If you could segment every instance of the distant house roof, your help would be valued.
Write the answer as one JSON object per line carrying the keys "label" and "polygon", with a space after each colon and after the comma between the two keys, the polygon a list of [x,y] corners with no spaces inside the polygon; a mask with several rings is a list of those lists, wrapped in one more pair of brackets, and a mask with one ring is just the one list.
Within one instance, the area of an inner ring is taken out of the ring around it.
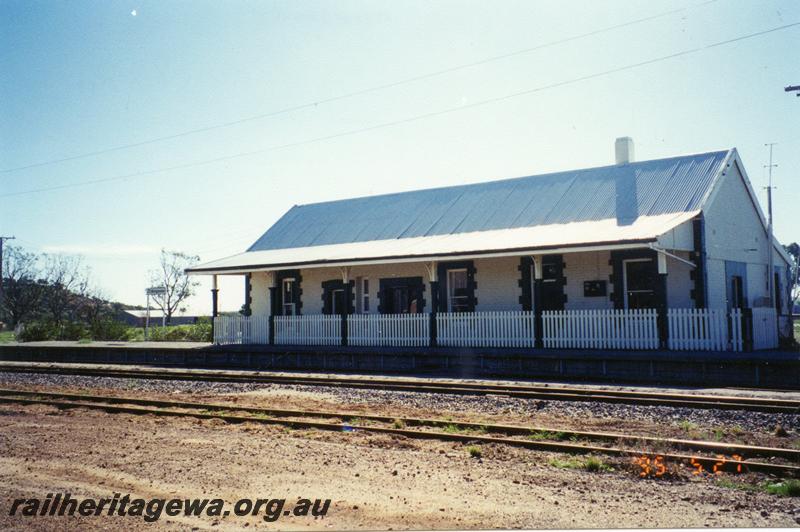
{"label": "distant house roof", "polygon": [[716,179],[735,150],[725,150],[698,154],[471,184],[325,202],[292,207],[244,253],[191,268],[190,272],[230,271],[254,267],[289,267],[293,265],[334,263],[355,260],[446,256],[474,252],[487,253],[498,250],[515,250],[608,243],[651,241],[699,213]]}
{"label": "distant house roof", "polygon": [[[137,318],[145,318],[147,315],[147,310],[139,310],[123,309],[123,312],[129,315],[133,316]],[[150,308],[150,319],[159,319],[163,316],[163,312],[159,309],[154,309]],[[186,314],[177,313],[172,316],[175,318],[192,318],[196,317]]]}

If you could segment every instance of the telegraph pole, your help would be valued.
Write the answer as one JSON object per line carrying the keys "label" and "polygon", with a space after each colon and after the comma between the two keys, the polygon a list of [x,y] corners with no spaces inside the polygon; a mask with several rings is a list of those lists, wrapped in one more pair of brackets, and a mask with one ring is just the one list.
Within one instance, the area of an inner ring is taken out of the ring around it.
{"label": "telegraph pole", "polygon": [[769,302],[770,307],[774,309],[774,277],[773,254],[773,223],[772,192],[773,188],[772,181],[772,169],[778,165],[773,163],[773,148],[776,143],[768,143],[764,145],[769,147],[769,164],[765,165],[768,169],[768,186],[765,187],[767,191],[768,213],[768,280]]}
{"label": "telegraph pole", "polygon": [[3,295],[3,245],[5,240],[12,240],[16,238],[13,236],[0,236],[0,308],[2,308],[4,300]]}

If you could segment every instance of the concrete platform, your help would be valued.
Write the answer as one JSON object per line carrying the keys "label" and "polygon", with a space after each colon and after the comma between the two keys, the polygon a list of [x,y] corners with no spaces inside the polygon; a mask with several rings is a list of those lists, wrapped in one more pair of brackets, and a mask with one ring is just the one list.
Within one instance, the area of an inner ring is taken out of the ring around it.
{"label": "concrete platform", "polygon": [[800,389],[800,352],[767,351],[748,353],[708,352],[563,350],[432,348],[403,348],[341,347],[239,345],[219,346],[203,343],[163,342],[32,342],[0,344],[0,361],[127,364],[178,367],[374,373],[397,374],[433,374],[460,377],[489,377],[559,379],[667,385],[724,386]]}

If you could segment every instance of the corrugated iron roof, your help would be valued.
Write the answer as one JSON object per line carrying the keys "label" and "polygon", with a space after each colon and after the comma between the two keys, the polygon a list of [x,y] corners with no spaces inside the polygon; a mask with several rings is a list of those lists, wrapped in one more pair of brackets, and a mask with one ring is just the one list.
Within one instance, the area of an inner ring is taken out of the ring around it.
{"label": "corrugated iron roof", "polygon": [[249,252],[470,233],[616,219],[619,225],[631,224],[636,218],[697,211],[730,151],[726,150],[699,154],[472,184],[326,202],[293,207],[249,248]]}

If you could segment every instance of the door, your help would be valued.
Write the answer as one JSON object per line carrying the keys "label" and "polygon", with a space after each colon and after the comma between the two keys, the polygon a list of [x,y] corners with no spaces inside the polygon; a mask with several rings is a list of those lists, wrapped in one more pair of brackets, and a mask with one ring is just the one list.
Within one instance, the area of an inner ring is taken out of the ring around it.
{"label": "door", "polygon": [[631,259],[623,261],[624,269],[624,281],[625,309],[634,309],[657,308],[656,293],[657,271],[654,259],[647,258],[645,259]]}
{"label": "door", "polygon": [[730,277],[731,287],[731,299],[730,304],[732,309],[741,309],[746,307],[745,302],[743,284],[743,277],[734,275]]}
{"label": "door", "polygon": [[344,289],[335,289],[330,292],[331,302],[331,313],[335,315],[340,314],[344,314],[346,308],[345,304]]}

